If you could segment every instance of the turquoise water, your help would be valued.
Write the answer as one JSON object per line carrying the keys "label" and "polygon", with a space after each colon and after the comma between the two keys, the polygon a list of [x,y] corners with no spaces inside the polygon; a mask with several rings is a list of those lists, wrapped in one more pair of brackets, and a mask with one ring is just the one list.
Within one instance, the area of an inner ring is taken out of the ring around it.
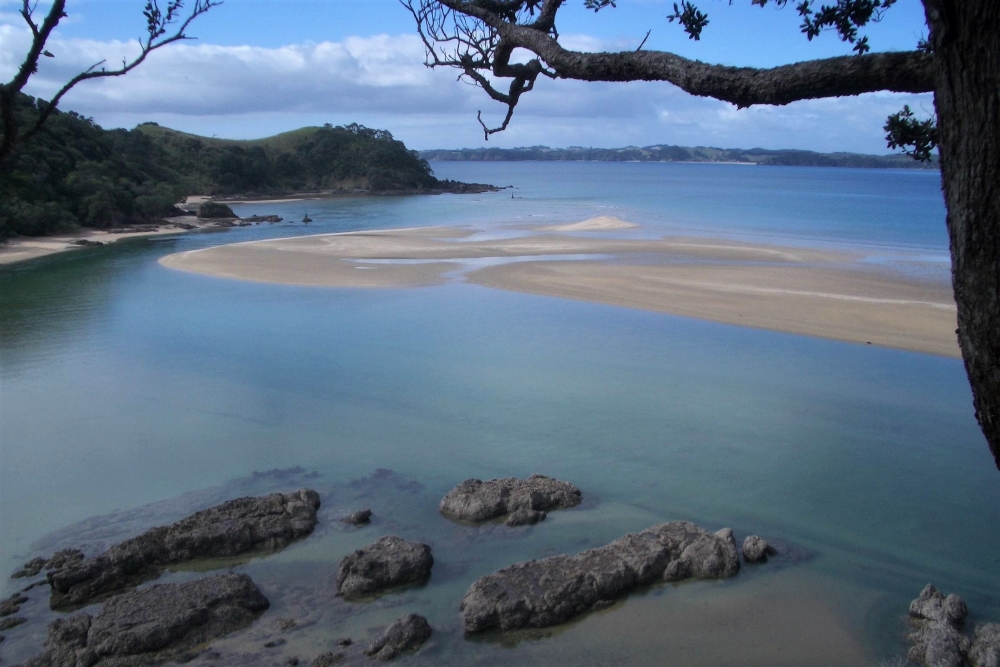
{"label": "turquoise water", "polygon": [[[771,594],[831,610],[869,664],[903,651],[900,617],[927,580],[965,597],[976,618],[1000,620],[1000,480],[974,418],[962,364],[958,360],[749,329],[614,307],[497,291],[462,283],[420,289],[350,290],[252,284],[174,272],[155,263],[164,254],[217,244],[283,235],[435,224],[466,224],[498,234],[519,226],[610,214],[642,223],[646,234],[695,233],[799,244],[863,247],[890,265],[917,256],[948,268],[943,207],[935,173],[697,165],[438,163],[438,176],[516,186],[513,191],[485,195],[348,199],[236,206],[239,215],[278,213],[297,221],[307,209],[313,225],[279,224],[131,242],[49,258],[0,271],[0,572],[61,545],[95,548],[227,497],[309,485],[323,493],[322,523],[316,535],[282,553],[244,565],[275,605],[254,629],[219,645],[240,652],[285,614],[311,619],[281,651],[308,659],[346,633],[358,637],[407,611],[423,612],[440,632],[415,662],[430,664],[664,664],[681,639],[666,627],[679,609],[725,612],[735,605],[767,603]],[[461,637],[456,606],[473,579],[517,560],[579,550],[672,518],[762,535],[781,544],[788,555],[727,582],[654,588],[547,637],[526,636],[516,641],[470,641]],[[525,476],[535,471],[573,481],[584,490],[585,504],[525,530],[457,528],[436,514],[438,498],[465,477]],[[330,594],[332,572],[341,556],[389,531],[432,543],[437,563],[431,584],[367,605],[348,605]],[[33,622],[9,632],[0,656],[15,662],[38,650],[48,616],[40,596],[26,607]],[[741,636],[684,630],[684,639],[705,664],[734,664],[724,651]],[[799,628],[738,664],[807,664],[779,649]],[[360,532],[339,527],[335,517],[364,505],[375,509],[376,524]]]}

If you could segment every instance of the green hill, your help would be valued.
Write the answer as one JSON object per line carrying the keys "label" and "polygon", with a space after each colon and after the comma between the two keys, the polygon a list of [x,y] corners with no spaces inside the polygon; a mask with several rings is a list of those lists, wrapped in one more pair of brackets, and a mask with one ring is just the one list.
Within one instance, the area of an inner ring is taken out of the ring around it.
{"label": "green hill", "polygon": [[[176,211],[176,204],[189,194],[230,195],[280,195],[298,192],[359,192],[389,194],[483,191],[492,187],[436,180],[427,162],[387,132],[357,125],[309,127],[258,140],[243,141],[201,137],[146,123],[132,130],[106,130],[75,112],[55,112],[41,134],[22,145],[0,167],[0,240],[17,234],[37,236],[84,227],[101,228],[152,221]],[[21,95],[16,111],[25,127],[39,114],[35,99]]]}

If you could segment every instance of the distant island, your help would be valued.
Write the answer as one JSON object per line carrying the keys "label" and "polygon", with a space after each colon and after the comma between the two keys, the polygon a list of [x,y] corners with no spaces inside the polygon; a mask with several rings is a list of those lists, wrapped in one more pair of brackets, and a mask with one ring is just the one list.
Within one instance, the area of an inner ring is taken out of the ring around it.
{"label": "distant island", "polygon": [[[55,112],[42,133],[22,145],[0,167],[0,241],[17,235],[42,236],[84,228],[102,229],[148,223],[180,213],[176,205],[190,195],[210,195],[216,198],[290,195],[305,192],[324,195],[342,194],[426,194],[495,191],[494,186],[435,179],[428,163],[385,130],[371,129],[360,125],[309,127],[258,140],[242,141],[200,137],[145,122],[132,130],[105,130],[91,120],[71,111]],[[38,100],[21,94],[16,110],[26,128],[38,114]]]}
{"label": "distant island", "polygon": [[659,144],[642,147],[633,146],[607,149],[578,147],[560,148],[537,146],[506,149],[492,148],[423,150],[418,153],[421,158],[431,161],[565,161],[734,163],[776,166],[796,166],[913,169],[938,169],[938,162],[922,163],[902,154],[873,155],[844,152],[824,153],[803,150],[737,149],[728,149],[709,147],[687,147]]}

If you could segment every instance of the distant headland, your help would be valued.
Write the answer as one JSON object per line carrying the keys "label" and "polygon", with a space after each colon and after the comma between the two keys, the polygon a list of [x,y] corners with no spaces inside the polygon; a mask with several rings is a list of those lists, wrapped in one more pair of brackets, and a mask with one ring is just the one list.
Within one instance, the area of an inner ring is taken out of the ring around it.
{"label": "distant headland", "polygon": [[620,148],[588,148],[584,147],[552,148],[545,146],[537,146],[503,149],[499,148],[447,149],[425,150],[419,152],[420,158],[431,161],[566,161],[735,163],[751,165],[912,169],[938,169],[937,158],[928,163],[919,162],[903,154],[874,155],[845,152],[822,153],[804,150],[784,149],[777,150],[758,148],[747,149],[704,147],[686,147],[662,144],[641,147],[632,146]]}

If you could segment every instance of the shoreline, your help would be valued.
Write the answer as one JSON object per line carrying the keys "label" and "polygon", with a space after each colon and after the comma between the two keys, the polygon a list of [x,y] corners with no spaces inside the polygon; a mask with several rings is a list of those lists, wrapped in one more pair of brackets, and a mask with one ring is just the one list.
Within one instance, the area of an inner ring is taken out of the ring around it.
{"label": "shoreline", "polygon": [[[179,216],[157,224],[137,225],[142,230],[132,231],[112,231],[92,229],[82,229],[69,233],[38,237],[15,237],[0,245],[0,266],[6,266],[76,250],[84,249],[98,245],[107,245],[123,240],[135,238],[163,236],[207,229],[221,229],[214,220],[208,221],[191,216]],[[156,230],[148,230],[152,226]]]}
{"label": "shoreline", "polygon": [[[956,312],[950,284],[924,279],[865,263],[866,253],[713,240],[696,237],[668,237],[648,239],[594,237],[535,228],[535,233],[511,238],[476,240],[473,230],[439,227],[319,235],[238,243],[165,256],[158,261],[167,268],[216,277],[288,285],[352,288],[401,288],[442,284],[456,279],[490,288],[632,308],[741,326],[957,358],[961,356],[955,336]],[[566,232],[628,230],[631,224],[615,219],[593,219],[561,226]]]}

